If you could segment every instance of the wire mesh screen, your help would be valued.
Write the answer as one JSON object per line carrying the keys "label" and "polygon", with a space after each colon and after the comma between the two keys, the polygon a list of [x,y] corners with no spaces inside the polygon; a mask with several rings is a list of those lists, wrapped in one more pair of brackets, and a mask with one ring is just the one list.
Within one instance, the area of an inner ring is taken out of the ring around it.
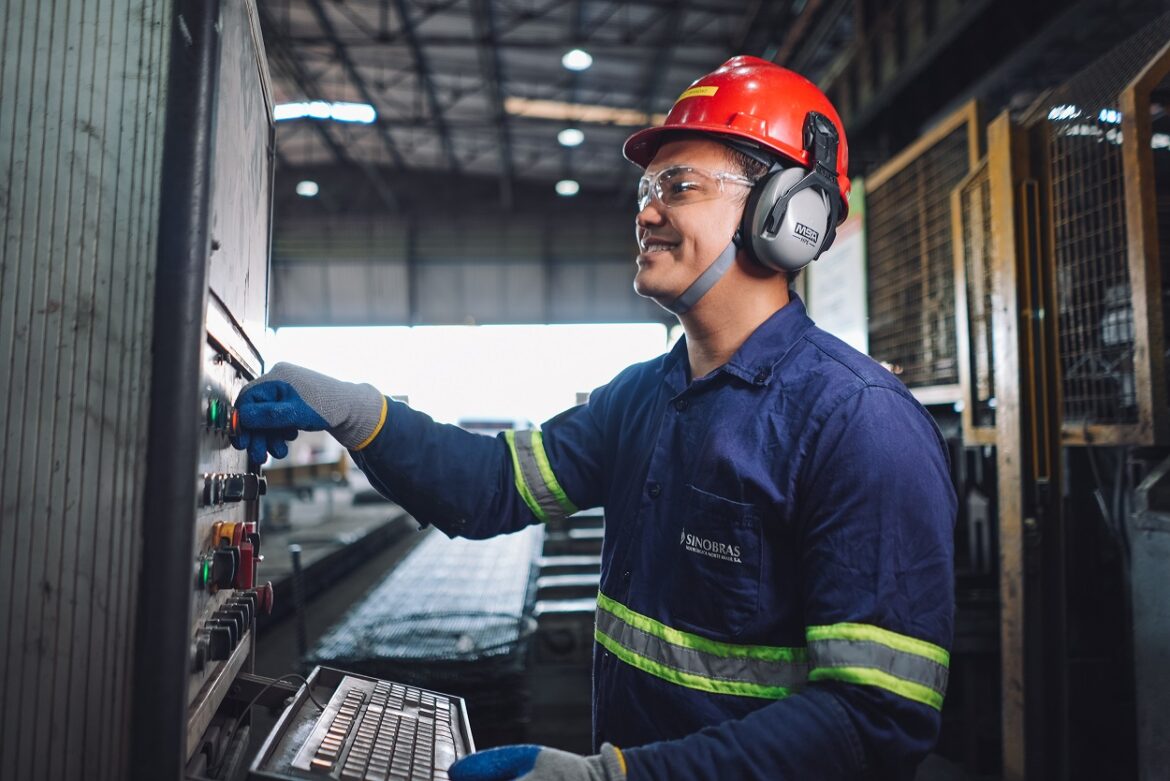
{"label": "wire mesh screen", "polygon": [[527,643],[537,626],[533,616],[538,560],[545,530],[536,526],[480,542],[431,534],[327,631],[307,657],[307,661],[435,689],[466,698],[478,745],[486,746],[523,741],[529,699],[525,684]]}
{"label": "wire mesh screen", "polygon": [[1137,348],[1144,336],[1135,332],[1132,286],[1128,259],[1127,212],[1136,205],[1126,203],[1119,95],[1170,38],[1170,15],[1164,15],[1054,91],[1026,122],[1039,130],[1046,142],[1056,280],[1064,423],[1066,427],[1127,426],[1139,423],[1138,382],[1142,381],[1134,361]]}
{"label": "wire mesh screen", "polygon": [[969,124],[964,122],[937,140],[867,195],[869,349],[872,356],[886,365],[910,387],[949,385],[958,382],[955,324],[954,269],[950,192],[970,171]]}
{"label": "wire mesh screen", "polygon": [[973,171],[971,177],[958,189],[958,203],[964,288],[959,294],[965,297],[966,319],[957,326],[965,331],[968,347],[967,385],[964,400],[970,407],[970,423],[974,428],[995,430],[995,402],[994,349],[992,322],[992,265],[993,243],[991,229],[991,185],[988,165],[984,161]]}

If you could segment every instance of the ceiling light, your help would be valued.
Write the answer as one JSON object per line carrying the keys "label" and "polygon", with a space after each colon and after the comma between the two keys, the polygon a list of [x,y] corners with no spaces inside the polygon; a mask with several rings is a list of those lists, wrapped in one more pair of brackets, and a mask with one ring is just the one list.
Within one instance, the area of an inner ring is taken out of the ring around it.
{"label": "ceiling light", "polygon": [[592,65],[593,59],[591,55],[582,49],[576,48],[565,53],[562,58],[562,64],[566,69],[574,71],[583,71],[587,69]]}
{"label": "ceiling light", "polygon": [[274,108],[274,120],[279,121],[303,118],[307,117],[317,119],[366,124],[373,123],[377,117],[376,109],[371,104],[343,102],[318,101],[277,104]]}
{"label": "ceiling light", "polygon": [[665,120],[666,114],[650,114],[634,109],[617,108],[610,106],[591,104],[571,103],[562,101],[534,99],[513,96],[505,98],[505,110],[509,115],[577,123],[604,124],[627,126],[661,125]]}
{"label": "ceiling light", "polygon": [[308,198],[315,197],[319,191],[319,187],[316,182],[309,180],[302,180],[296,186],[296,193],[300,196]]}
{"label": "ceiling light", "polygon": [[557,137],[558,141],[562,146],[569,147],[575,147],[581,144],[584,139],[584,133],[580,130],[576,128],[565,128],[558,133]]}
{"label": "ceiling light", "polygon": [[579,191],[580,187],[577,181],[570,179],[565,179],[557,182],[555,188],[557,194],[566,197],[576,195]]}

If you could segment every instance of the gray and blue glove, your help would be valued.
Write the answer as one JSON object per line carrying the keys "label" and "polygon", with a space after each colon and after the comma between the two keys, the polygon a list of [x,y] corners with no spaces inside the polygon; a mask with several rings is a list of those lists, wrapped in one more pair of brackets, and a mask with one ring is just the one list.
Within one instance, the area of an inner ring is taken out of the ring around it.
{"label": "gray and blue glove", "polygon": [[563,751],[535,745],[518,745],[495,748],[473,754],[460,760],[450,767],[448,771],[451,781],[623,781],[627,779],[626,764],[620,750],[610,744],[604,743],[599,754],[585,757]]}
{"label": "gray and blue glove", "polygon": [[368,444],[383,426],[387,409],[385,397],[372,385],[344,382],[292,364],[278,363],[267,373],[246,385],[241,391],[235,403],[239,419],[239,428],[232,437],[232,444],[239,449],[246,449],[253,463],[264,464],[269,453],[279,459],[288,454],[287,442],[295,438],[298,431],[327,431],[347,449],[356,450]]}

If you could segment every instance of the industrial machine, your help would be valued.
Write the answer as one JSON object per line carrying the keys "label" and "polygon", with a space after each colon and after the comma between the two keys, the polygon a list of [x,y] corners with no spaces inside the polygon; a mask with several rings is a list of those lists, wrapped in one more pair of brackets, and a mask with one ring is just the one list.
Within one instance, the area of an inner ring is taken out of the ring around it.
{"label": "industrial machine", "polygon": [[[253,778],[445,778],[447,766],[474,749],[463,701],[431,691],[319,667],[306,680],[292,675],[275,681],[254,675],[257,614],[272,611],[273,586],[264,579],[260,503],[267,490],[265,476],[230,440],[240,424],[233,403],[244,385],[264,373],[261,349],[266,324],[275,141],[272,91],[255,0],[225,0],[208,4],[178,4],[181,56],[172,58],[171,89],[187,87],[195,94],[188,123],[167,127],[164,177],[170,164],[169,197],[163,195],[163,230],[190,237],[185,269],[165,265],[168,239],[162,241],[157,309],[152,414],[151,446],[156,454],[175,452],[176,458],[151,460],[156,479],[147,484],[147,514],[168,517],[166,526],[148,525],[145,538],[168,574],[166,586],[144,587],[139,651],[145,676],[156,676],[163,691],[172,691],[182,665],[185,712],[181,758],[185,778],[229,779],[238,777],[252,744],[250,710],[255,704],[286,710],[252,767]],[[164,697],[149,702],[139,689],[136,715],[134,771],[146,778],[171,777],[175,747]],[[197,364],[185,352],[198,324],[200,352]],[[174,472],[185,470],[194,455],[194,488]],[[186,176],[193,181],[188,191],[180,184]],[[180,638],[186,654],[176,654]]]}

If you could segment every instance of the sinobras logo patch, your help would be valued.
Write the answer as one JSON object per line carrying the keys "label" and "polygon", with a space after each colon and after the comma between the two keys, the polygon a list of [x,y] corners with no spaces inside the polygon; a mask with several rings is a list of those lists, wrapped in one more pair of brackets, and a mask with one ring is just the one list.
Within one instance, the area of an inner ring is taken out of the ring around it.
{"label": "sinobras logo patch", "polygon": [[738,564],[742,564],[741,555],[741,546],[724,543],[691,533],[683,529],[679,543],[689,552],[713,558]]}

